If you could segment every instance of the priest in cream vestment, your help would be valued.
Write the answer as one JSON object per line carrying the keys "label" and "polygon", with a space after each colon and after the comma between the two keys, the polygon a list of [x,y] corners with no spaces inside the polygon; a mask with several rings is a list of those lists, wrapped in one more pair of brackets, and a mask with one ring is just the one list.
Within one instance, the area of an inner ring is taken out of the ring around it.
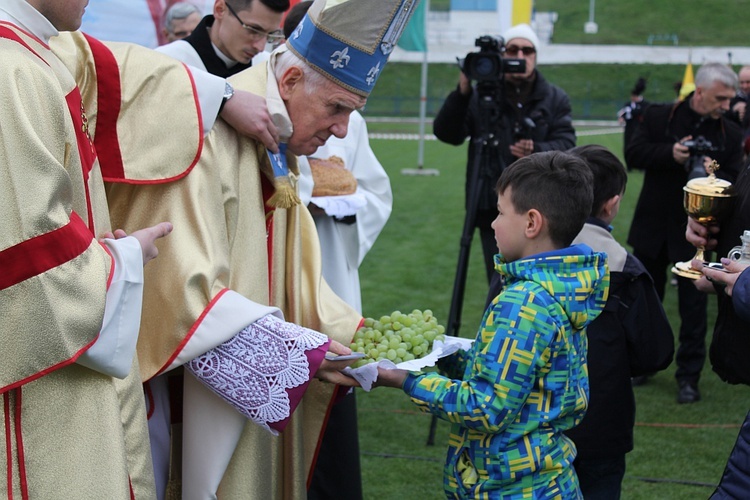
{"label": "priest in cream vestment", "polygon": [[0,362],[0,389],[4,417],[2,426],[4,451],[0,459],[6,477],[0,488],[8,498],[122,498],[151,499],[155,495],[140,377],[134,355],[140,317],[144,262],[154,249],[152,240],[131,237],[99,241],[110,229],[101,169],[89,136],[87,111],[76,83],[66,66],[50,51],[49,42],[62,29],[77,29],[83,9],[72,4],[57,12],[55,2],[7,0],[0,5],[0,123],[0,305],[0,335],[3,347]]}

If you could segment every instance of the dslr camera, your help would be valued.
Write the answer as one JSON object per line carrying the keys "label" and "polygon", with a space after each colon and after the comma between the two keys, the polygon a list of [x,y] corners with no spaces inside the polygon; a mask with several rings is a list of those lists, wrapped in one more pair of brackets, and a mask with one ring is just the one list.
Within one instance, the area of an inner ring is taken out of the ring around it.
{"label": "dslr camera", "polygon": [[681,145],[688,147],[690,155],[685,165],[689,180],[700,177],[705,177],[706,173],[704,165],[704,160],[708,153],[716,152],[720,149],[715,147],[710,140],[699,134],[695,139],[683,141]]}
{"label": "dslr camera", "polygon": [[475,46],[479,47],[479,51],[468,53],[463,60],[458,60],[462,71],[466,74],[469,79],[479,82],[496,82],[502,79],[505,73],[524,73],[526,69],[526,62],[522,59],[503,58],[502,53],[503,41],[501,37],[496,37],[488,35],[484,35],[475,40]]}

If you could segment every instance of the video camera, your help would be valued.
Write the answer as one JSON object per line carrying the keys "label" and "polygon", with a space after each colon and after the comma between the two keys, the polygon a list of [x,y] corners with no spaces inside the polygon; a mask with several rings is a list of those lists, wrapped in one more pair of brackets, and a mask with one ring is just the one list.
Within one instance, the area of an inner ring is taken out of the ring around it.
{"label": "video camera", "polygon": [[704,165],[704,159],[709,153],[719,151],[719,148],[715,147],[712,142],[700,134],[695,139],[684,141],[680,144],[688,148],[690,155],[685,164],[685,168],[688,173],[688,180],[695,178],[707,176]]}
{"label": "video camera", "polygon": [[484,35],[475,40],[475,45],[481,49],[477,52],[470,52],[463,60],[459,60],[459,65],[468,78],[480,82],[496,82],[502,79],[505,73],[524,73],[526,70],[526,60],[520,59],[502,58],[502,51],[503,41],[501,37],[496,37],[488,35]]}

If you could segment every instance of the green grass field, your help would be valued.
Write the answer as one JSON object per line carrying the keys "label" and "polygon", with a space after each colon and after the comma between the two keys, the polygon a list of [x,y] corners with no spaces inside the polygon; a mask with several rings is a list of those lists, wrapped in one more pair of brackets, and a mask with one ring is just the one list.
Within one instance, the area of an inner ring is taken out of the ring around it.
{"label": "green grass field", "polygon": [[729,2],[714,2],[698,0],[683,0],[679,2],[633,0],[625,2],[595,0],[594,19],[599,29],[597,34],[585,34],[583,28],[589,17],[590,0],[576,0],[565,2],[550,0],[534,0],[534,8],[538,11],[553,11],[558,13],[558,20],[554,28],[553,43],[630,44],[646,44],[649,35],[672,34],[677,35],[680,46],[747,46],[747,38],[742,29],[732,29],[750,6],[750,0],[733,0]]}
{"label": "green grass field", "polygon": [[[364,315],[377,317],[395,310],[432,309],[440,321],[445,325],[450,304],[464,214],[464,190],[466,146],[456,147],[429,140],[425,146],[425,168],[439,169],[439,176],[402,176],[401,169],[416,167],[417,141],[373,140],[372,147],[391,177],[394,194],[393,215],[361,268]],[[749,407],[750,393],[747,387],[730,386],[720,381],[707,364],[700,385],[703,401],[692,405],[677,405],[673,366],[654,377],[647,385],[636,388],[638,409],[634,452],[628,453],[628,467],[623,486],[623,498],[627,500],[680,499],[706,499],[719,479],[740,425]],[[442,499],[442,465],[447,441],[447,423],[439,421],[434,446],[425,445],[431,417],[417,412],[403,392],[381,388],[369,393],[358,390],[360,442],[365,499]],[[487,288],[478,238],[474,238],[460,330],[460,336],[473,337],[481,317]],[[640,172],[632,172],[619,216],[615,221],[615,238],[624,243],[642,180]],[[583,136],[583,128],[577,144],[599,143],[619,154],[622,148],[621,134]],[[678,328],[675,293],[671,286],[664,301],[674,329]],[[715,310],[713,304],[708,316],[713,317]]]}

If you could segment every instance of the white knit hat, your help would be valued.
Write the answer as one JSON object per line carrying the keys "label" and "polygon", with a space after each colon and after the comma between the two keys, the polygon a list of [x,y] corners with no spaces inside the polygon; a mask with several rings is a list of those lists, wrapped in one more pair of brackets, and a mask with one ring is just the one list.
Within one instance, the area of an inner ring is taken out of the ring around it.
{"label": "white knit hat", "polygon": [[506,43],[515,38],[520,38],[531,42],[535,49],[539,49],[540,42],[538,37],[531,27],[530,25],[524,23],[516,25],[507,30],[502,36],[505,43]]}

